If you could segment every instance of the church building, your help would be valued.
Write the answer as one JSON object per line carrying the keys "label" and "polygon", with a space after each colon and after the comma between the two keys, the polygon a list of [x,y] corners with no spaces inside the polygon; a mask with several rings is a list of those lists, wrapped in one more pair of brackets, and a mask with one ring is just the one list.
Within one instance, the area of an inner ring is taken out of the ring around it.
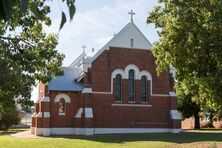
{"label": "church building", "polygon": [[157,75],[156,68],[155,59],[152,53],[152,45],[146,38],[138,28],[133,21],[134,12],[130,11],[131,21],[92,57],[87,56],[85,51],[67,67],[61,67],[65,75],[56,77],[46,84],[39,83],[39,98],[35,105],[35,112],[32,117],[31,133],[42,136],[59,135],[85,135],[106,134],[129,133],[142,133],[169,132],[178,133],[181,129],[181,119],[177,110],[176,95],[173,88],[174,84],[174,69],[170,69],[166,72]]}

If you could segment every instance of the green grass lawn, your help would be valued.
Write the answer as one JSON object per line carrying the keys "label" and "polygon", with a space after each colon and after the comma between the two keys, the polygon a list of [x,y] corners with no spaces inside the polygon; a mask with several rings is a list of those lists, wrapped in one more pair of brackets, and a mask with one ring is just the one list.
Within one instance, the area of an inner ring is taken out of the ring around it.
{"label": "green grass lawn", "polygon": [[[96,148],[103,147],[134,147],[152,147],[150,148],[157,147],[190,147],[188,148],[195,147],[208,147],[212,148],[217,147],[222,147],[222,130],[217,130],[217,132],[211,132],[211,130],[204,130],[207,132],[202,133],[192,132],[188,132],[177,134],[168,133],[154,134],[139,134],[105,135],[90,136],[74,137],[76,136],[42,138],[38,139],[17,139],[9,134],[18,131],[12,128],[8,133],[4,133],[0,134],[0,146],[5,148],[9,147],[16,148],[35,148],[39,147],[48,148],[53,148],[57,147],[61,148],[66,147],[72,147],[76,148],[81,147],[91,147],[89,148],[96,147]],[[25,129],[20,129],[21,132]]]}

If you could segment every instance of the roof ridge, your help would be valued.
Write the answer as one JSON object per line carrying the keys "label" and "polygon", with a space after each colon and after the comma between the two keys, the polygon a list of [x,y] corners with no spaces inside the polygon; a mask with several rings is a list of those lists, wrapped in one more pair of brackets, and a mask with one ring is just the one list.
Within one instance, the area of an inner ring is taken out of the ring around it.
{"label": "roof ridge", "polygon": [[[128,28],[132,26],[132,27],[136,29],[132,30],[134,29],[131,30],[134,31],[136,30],[135,34],[130,34],[131,36],[136,35],[136,32],[138,32],[137,35],[140,34],[141,38],[144,38],[140,41],[143,41],[138,43],[141,43],[136,45],[139,45],[138,49],[146,49],[151,50],[152,46],[152,44],[150,42],[145,36],[139,29],[134,22],[130,22],[122,28],[119,32],[104,45],[92,58],[92,63],[104,50],[108,49],[107,50],[109,49],[109,45],[111,46],[118,47],[122,47],[126,46],[124,44],[126,44],[123,40],[123,46],[121,45],[111,45],[116,42],[118,44],[119,44],[118,41],[118,37],[119,39],[121,35],[124,35],[124,31],[125,32],[129,33]],[[133,48],[131,47],[124,47],[126,48]],[[123,36],[122,37],[123,39]]]}
{"label": "roof ridge", "polygon": [[72,67],[76,65],[76,63],[86,56],[86,53],[84,52],[78,56],[69,66],[70,67]]}

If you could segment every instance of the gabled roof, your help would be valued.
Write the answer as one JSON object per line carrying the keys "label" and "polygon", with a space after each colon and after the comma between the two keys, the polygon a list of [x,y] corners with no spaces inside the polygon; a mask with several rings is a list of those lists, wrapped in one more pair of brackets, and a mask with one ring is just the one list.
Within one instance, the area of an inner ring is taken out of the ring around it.
{"label": "gabled roof", "polygon": [[86,53],[84,51],[78,58],[69,65],[69,67],[74,67],[79,65],[80,63],[81,65],[82,60],[82,58],[83,60],[85,56],[86,58]]}
{"label": "gabled roof", "polygon": [[84,86],[81,84],[75,81],[75,79],[78,79],[82,73],[83,72],[81,68],[66,67],[62,67],[62,71],[64,71],[64,75],[63,76],[59,76],[52,79],[48,84],[48,90],[61,91],[76,91],[78,92],[83,90]]}
{"label": "gabled roof", "polygon": [[[103,47],[94,55],[92,61],[93,61],[105,50],[109,50],[109,47],[118,47],[131,48],[140,49],[151,50],[152,46],[152,45],[148,40],[138,28],[133,22],[130,22],[116,35]],[[130,40],[133,39],[134,41],[134,46],[132,47],[130,47]]]}

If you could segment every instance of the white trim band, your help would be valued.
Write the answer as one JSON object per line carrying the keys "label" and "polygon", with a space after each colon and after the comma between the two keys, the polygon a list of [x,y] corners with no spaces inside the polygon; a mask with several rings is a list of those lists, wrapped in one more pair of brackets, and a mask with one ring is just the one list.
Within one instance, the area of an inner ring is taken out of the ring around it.
{"label": "white trim band", "polygon": [[92,128],[51,128],[51,135],[93,135],[94,133],[94,129]]}
{"label": "white trim band", "polygon": [[65,116],[65,112],[59,112],[60,117],[61,116]]}
{"label": "white trim band", "polygon": [[120,134],[137,133],[177,133],[181,132],[181,129],[167,128],[35,128],[35,134],[40,136],[59,135],[86,135],[103,134]]}
{"label": "white trim band", "polygon": [[[44,118],[49,118],[50,117],[50,113],[48,112],[43,112],[44,113]],[[38,118],[39,118],[43,117],[42,114],[42,112],[39,112],[36,116]]]}
{"label": "white trim band", "polygon": [[127,107],[152,107],[152,105],[148,104],[110,104],[113,106],[119,106],[122,107],[120,106]]}
{"label": "white trim band", "polygon": [[35,134],[35,131],[36,127],[31,127],[33,126],[30,127],[31,133],[31,134]]}
{"label": "white trim band", "polygon": [[174,131],[173,129],[167,128],[94,128],[94,134],[116,134],[131,133],[165,133],[174,132],[172,131],[176,132],[176,130]]}
{"label": "white trim band", "polygon": [[38,113],[34,112],[31,117],[36,117],[38,115],[36,114]]}
{"label": "white trim band", "polygon": [[176,69],[172,67],[170,68],[170,72],[172,75],[174,79],[176,75]]}
{"label": "white trim band", "polygon": [[84,88],[81,93],[84,94],[91,94],[92,92],[92,88]]}
{"label": "white trim band", "polygon": [[50,113],[48,112],[44,112],[44,118],[49,118],[50,117]]}
{"label": "white trim band", "polygon": [[165,94],[151,94],[151,96],[166,97],[169,97],[171,95]]}
{"label": "white trim band", "polygon": [[169,95],[172,97],[176,97],[176,93],[174,92],[169,92]]}
{"label": "white trim band", "polygon": [[171,131],[169,132],[174,133],[179,133],[183,130],[181,129],[171,129]]}
{"label": "white trim band", "polygon": [[171,117],[171,119],[179,120],[182,119],[179,112],[177,111],[179,110],[172,110],[170,111]]}
{"label": "white trim band", "polygon": [[44,102],[50,102],[50,97],[49,96],[45,96],[39,101]]}
{"label": "white trim band", "polygon": [[42,117],[42,112],[40,112],[35,116],[38,118]]}
{"label": "white trim band", "polygon": [[50,136],[51,134],[51,129],[49,128],[35,128],[35,134],[38,136]]}
{"label": "white trim band", "polygon": [[117,76],[115,75],[120,74],[122,77],[122,79],[128,79],[128,73],[130,69],[133,69],[135,73],[135,80],[141,80],[142,75],[143,76],[145,76],[148,78],[146,79],[150,81],[150,96],[168,97],[171,95],[169,94],[153,94],[153,85],[152,76],[148,71],[144,70],[140,71],[138,67],[137,66],[133,64],[128,64],[130,65],[126,66],[124,70],[120,69],[116,69],[112,72],[111,77],[111,83],[110,81],[111,87],[110,92],[104,92],[96,91],[92,91],[92,88],[85,88],[86,90],[83,89],[82,93],[86,93],[99,94],[105,94],[109,95],[113,94],[113,79]]}
{"label": "white trim band", "polygon": [[[92,108],[85,108],[85,118],[93,118],[93,113]],[[76,114],[75,117],[76,118],[81,118],[83,113],[83,108],[79,108],[79,109]]]}

